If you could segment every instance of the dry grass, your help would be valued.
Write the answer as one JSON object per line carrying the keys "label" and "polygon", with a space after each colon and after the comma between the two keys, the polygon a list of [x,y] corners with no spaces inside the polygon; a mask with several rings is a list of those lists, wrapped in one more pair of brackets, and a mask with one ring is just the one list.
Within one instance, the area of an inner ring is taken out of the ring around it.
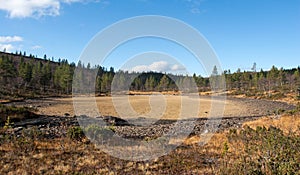
{"label": "dry grass", "polygon": [[[186,96],[175,96],[171,95],[161,96],[154,95],[154,96],[143,95],[134,96],[116,97],[114,99],[111,97],[97,97],[95,98],[97,105],[96,109],[91,106],[90,99],[83,97],[78,98],[78,100],[81,105],[81,112],[84,114],[88,114],[97,115],[97,109],[101,115],[116,116],[124,118],[133,118],[142,116],[146,117],[160,119],[158,118],[171,119],[179,119],[182,105],[186,107],[188,112],[193,111],[193,109],[189,110],[189,105],[191,108],[198,104],[199,109],[198,114],[187,116],[190,117],[208,117],[213,114],[211,112],[211,108],[212,102],[210,97],[200,97],[200,100],[195,98],[190,98]],[[214,105],[220,105],[221,107],[217,113],[221,115],[221,113],[224,112],[224,116],[230,117],[231,116],[248,116],[250,111],[258,111],[250,106],[246,106],[236,101],[228,100],[224,102],[218,100],[214,100]],[[60,99],[53,99],[54,103],[50,106],[46,106],[38,108],[40,114],[55,115],[62,116],[66,113],[69,113],[70,115],[74,115],[74,109],[73,102],[72,98],[64,98]],[[124,111],[125,115],[122,115],[122,111]],[[125,103],[130,104],[128,107]],[[223,111],[222,106],[224,107],[224,111]],[[116,107],[118,110],[117,112]]]}
{"label": "dry grass", "polygon": [[[224,138],[223,134],[219,134],[214,136],[208,144],[204,146],[199,146],[197,137],[192,137],[187,140],[185,144],[174,150],[170,154],[163,156],[151,161],[141,162],[122,160],[111,156],[98,149],[91,143],[84,139],[80,141],[73,140],[68,138],[48,139],[44,138],[42,139],[32,136],[28,137],[12,138],[8,140],[1,139],[0,153],[1,157],[0,164],[1,167],[0,174],[72,174],[76,173],[93,174],[167,174],[165,173],[172,174],[176,173],[187,174],[214,174],[214,170],[213,166],[218,158]],[[32,141],[32,144],[22,142],[25,140]],[[144,150],[148,152],[153,150]]]}
{"label": "dry grass", "polygon": [[[33,135],[18,137],[20,138],[13,137],[9,139],[1,138],[0,153],[1,158],[0,163],[0,174],[72,174],[76,173],[93,174],[179,174],[215,174],[221,171],[219,168],[223,166],[224,160],[228,162],[229,166],[243,151],[244,147],[242,142],[238,140],[233,145],[229,143],[229,148],[228,153],[224,157],[224,144],[229,142],[227,137],[228,131],[224,132],[214,134],[211,138],[205,145],[201,145],[205,138],[200,136],[192,136],[185,140],[183,144],[168,154],[151,161],[142,162],[128,161],[115,158],[105,153],[101,150],[97,148],[85,138],[78,141],[65,137],[54,139],[43,138]],[[278,121],[270,122],[275,119],[267,118],[259,119],[261,120],[246,123],[252,127],[264,125],[275,125],[286,129],[290,126],[294,125],[299,126],[299,116],[295,116],[294,120],[289,116],[282,116]],[[147,151],[154,151],[152,150],[144,150]]]}
{"label": "dry grass", "polygon": [[[232,94],[236,94],[236,90],[232,90],[230,91],[226,91],[226,95],[227,94],[236,98],[249,99],[267,99],[286,103],[294,105],[297,105],[300,101],[300,100],[296,98],[297,94],[296,92],[284,92],[284,94],[277,91],[267,91],[259,95],[255,94],[257,95],[252,96],[248,96],[244,93],[242,94],[234,95]],[[280,96],[272,100],[272,96],[274,97],[275,95],[275,98],[277,94],[278,95]],[[207,92],[203,93],[206,95],[207,95],[210,93],[206,94]],[[269,98],[270,96],[271,98],[271,99]]]}
{"label": "dry grass", "polygon": [[242,125],[244,126],[247,125],[254,129],[258,126],[269,128],[271,126],[273,126],[279,128],[285,132],[286,133],[291,132],[295,132],[298,128],[300,125],[300,115],[290,115],[284,114],[281,116],[282,115],[274,116],[270,116],[264,117],[260,119],[253,121],[246,122]]}
{"label": "dry grass", "polygon": [[[8,138],[4,137],[0,138],[0,174],[72,174],[76,173],[91,174],[213,174],[220,173],[220,167],[223,166],[222,161],[228,161],[228,165],[236,159],[244,151],[244,145],[242,141],[238,140],[234,144],[229,144],[228,154],[224,154],[224,146],[228,141],[228,131],[224,132],[214,134],[205,145],[200,145],[209,137],[192,136],[185,140],[183,144],[168,154],[151,161],[143,162],[127,161],[112,157],[96,147],[85,138],[79,140],[75,140],[65,137],[54,139],[50,139],[33,136],[12,137]],[[244,123],[254,129],[257,126],[275,126],[281,129],[285,132],[293,131],[300,126],[300,115],[283,115],[279,117],[269,116],[254,121]],[[159,100],[159,96],[153,96],[139,95],[137,96],[127,96],[128,100],[134,111],[140,115],[151,117],[151,102],[155,106]],[[39,108],[39,113],[51,115],[63,115],[67,113],[74,115],[74,111],[71,98],[65,98],[61,99],[54,99],[57,103],[50,106]],[[179,96],[167,95],[165,98],[166,109],[160,116],[153,112],[153,116],[170,119],[178,119],[183,99]],[[115,108],[111,97],[96,97],[97,106],[102,115],[106,115],[119,116]],[[248,110],[253,110],[251,107],[243,105],[233,101],[226,101],[225,110],[225,116],[235,116],[243,114],[247,114]],[[207,117],[211,108],[211,103],[210,98],[203,98],[199,101],[186,97],[182,97],[189,102],[199,104],[200,108],[198,117]],[[86,110],[89,110],[89,104],[87,99],[82,97],[79,101],[86,105]],[[116,102],[121,104],[124,99],[118,97]],[[173,140],[174,144],[178,141]]]}
{"label": "dry grass", "polygon": [[167,91],[159,92],[151,91],[147,92],[141,91],[129,91],[128,95],[161,95],[159,94],[166,95],[179,95],[182,93],[178,91]]}

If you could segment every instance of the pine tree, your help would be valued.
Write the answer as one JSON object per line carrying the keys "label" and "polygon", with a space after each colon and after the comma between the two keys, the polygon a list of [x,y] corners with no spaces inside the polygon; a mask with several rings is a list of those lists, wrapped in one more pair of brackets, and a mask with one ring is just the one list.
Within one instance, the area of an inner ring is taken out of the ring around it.
{"label": "pine tree", "polygon": [[193,89],[193,81],[191,76],[190,78],[187,74],[183,79],[182,81],[182,85],[183,87],[182,88],[184,92],[191,92]]}
{"label": "pine tree", "polygon": [[102,75],[101,92],[105,92],[106,93],[110,91],[111,83],[112,78],[111,78],[109,73],[105,73]]}
{"label": "pine tree", "polygon": [[278,80],[281,88],[283,91],[283,86],[285,83],[286,79],[286,75],[283,68],[281,67],[278,74]]}
{"label": "pine tree", "polygon": [[30,63],[25,63],[23,58],[22,60],[21,58],[21,61],[19,65],[18,72],[20,78],[21,78],[23,82],[22,84],[25,83],[24,88],[25,91],[27,87],[31,80],[32,76],[32,67]]}
{"label": "pine tree", "polygon": [[113,82],[114,83],[113,85],[115,90],[121,91],[125,91],[127,89],[126,85],[126,81],[125,76],[123,71],[119,71],[119,72],[115,74]]}
{"label": "pine tree", "polygon": [[[97,76],[96,79],[96,91],[97,93],[101,93],[101,90],[102,80],[100,76]],[[73,85],[74,87],[74,82]]]}
{"label": "pine tree", "polygon": [[[72,86],[75,93],[83,93],[84,89],[85,89],[84,86],[84,78],[85,76],[83,68],[78,64],[76,71],[75,73],[74,71],[74,78],[73,76]],[[98,91],[100,91],[100,88],[98,79],[97,79],[97,83]],[[102,79],[100,77],[96,77],[98,78]]]}
{"label": "pine tree", "polygon": [[49,61],[42,67],[41,73],[41,77],[40,81],[42,86],[43,86],[43,90],[45,93],[46,86],[49,86],[50,85],[50,81],[52,76],[52,72],[51,67]]}
{"label": "pine tree", "polygon": [[2,57],[4,58],[0,58],[0,75],[1,84],[6,85],[10,85],[11,87],[14,81],[12,80],[17,76],[16,69],[12,60],[7,57]]}
{"label": "pine tree", "polygon": [[34,64],[32,71],[32,76],[31,83],[33,86],[38,88],[39,86],[40,88],[40,82],[42,75],[42,63],[40,62],[36,62],[38,63]]}
{"label": "pine tree", "polygon": [[159,89],[160,91],[164,91],[168,90],[169,84],[170,82],[167,76],[168,75],[163,75],[162,78],[161,77],[158,87],[159,85]]}
{"label": "pine tree", "polygon": [[145,86],[146,90],[149,91],[153,91],[154,90],[156,85],[155,80],[155,78],[151,75],[146,79]]}
{"label": "pine tree", "polygon": [[259,78],[258,81],[260,91],[261,90],[266,91],[266,86],[265,88],[266,84],[267,80],[266,82],[266,76],[264,70],[263,72],[262,68],[259,74]]}
{"label": "pine tree", "polygon": [[210,77],[210,84],[213,91],[216,91],[219,87],[219,79],[220,77],[216,66],[214,66]]}
{"label": "pine tree", "polygon": [[253,85],[252,85],[256,90],[258,88],[259,74],[260,73],[255,72],[253,75]]}
{"label": "pine tree", "polygon": [[72,81],[72,70],[69,65],[70,64],[63,64],[62,69],[62,74],[60,78],[60,85],[67,94],[69,94],[71,89]]}
{"label": "pine tree", "polygon": [[296,69],[296,70],[293,75],[295,83],[296,88],[299,88],[300,86],[300,73],[299,69]]}
{"label": "pine tree", "polygon": [[277,68],[273,65],[270,71],[269,70],[267,74],[268,86],[269,94],[270,96],[270,91],[274,89],[277,85],[277,81],[279,72]]}

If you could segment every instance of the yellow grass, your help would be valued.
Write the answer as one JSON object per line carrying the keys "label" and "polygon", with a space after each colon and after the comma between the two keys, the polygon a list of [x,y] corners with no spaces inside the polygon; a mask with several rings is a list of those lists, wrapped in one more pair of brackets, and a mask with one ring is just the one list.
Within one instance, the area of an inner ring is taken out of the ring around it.
{"label": "yellow grass", "polygon": [[300,115],[285,115],[281,116],[270,116],[264,117],[260,119],[253,121],[246,122],[242,125],[244,126],[247,125],[254,129],[258,126],[263,126],[267,127],[274,126],[281,129],[282,130],[286,133],[291,132],[289,131],[295,132],[300,125]]}
{"label": "yellow grass", "polygon": [[[90,98],[86,97],[81,97],[77,98],[81,108],[79,111],[83,114],[87,115],[91,114],[95,115],[116,116],[124,118],[134,118],[139,117],[154,118],[158,119],[162,118],[167,119],[175,119],[188,117],[192,118],[197,117],[209,117],[212,115],[222,116],[223,111],[225,116],[231,116],[248,115],[247,110],[251,110],[250,108],[235,101],[228,100],[224,101],[216,100],[212,101],[210,97],[200,97],[200,100],[196,98],[184,96],[163,95],[138,95],[136,96],[98,97],[95,98],[97,107],[93,107],[94,103],[90,103]],[[53,99],[55,104],[38,108],[40,114],[55,115],[63,116],[65,113],[69,113],[71,116],[75,115],[73,103],[73,98],[64,98],[62,99]],[[211,104],[220,106],[219,110],[215,111],[211,114]],[[196,115],[191,113],[196,110]],[[96,113],[98,109],[99,113]],[[197,113],[197,108],[199,109]],[[181,114],[186,114],[186,116]]]}

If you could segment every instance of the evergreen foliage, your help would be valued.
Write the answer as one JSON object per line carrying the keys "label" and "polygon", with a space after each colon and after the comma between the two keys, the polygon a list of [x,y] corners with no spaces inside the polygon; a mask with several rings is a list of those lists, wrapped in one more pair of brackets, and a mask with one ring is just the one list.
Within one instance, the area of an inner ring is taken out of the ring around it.
{"label": "evergreen foliage", "polygon": [[[274,91],[280,96],[287,92],[296,92],[300,85],[300,68],[288,69],[278,68],[274,66],[268,71],[261,70],[257,72],[255,62],[250,71],[241,71],[241,68],[232,73],[230,69],[222,72],[215,66],[212,71],[210,77],[203,77],[200,75],[193,74],[193,76],[183,75],[176,75],[154,72],[145,72],[141,73],[124,71],[120,70],[116,72],[112,66],[108,69],[98,65],[92,66],[89,62],[85,68],[85,64],[79,61],[76,67],[76,63],[70,63],[65,59],[58,59],[58,62],[50,61],[45,54],[43,59],[36,58],[31,54],[28,56],[24,53],[9,54],[0,52],[0,95],[17,96],[54,95],[71,94],[74,89],[81,93],[89,93],[94,92],[97,94],[109,94],[113,91],[163,91],[178,91],[178,90],[190,92],[195,84],[198,91],[204,91],[225,89],[219,86],[223,75],[225,78],[227,90],[233,90],[237,95],[242,93],[248,96],[264,95],[268,98],[274,98]],[[76,74],[73,73],[76,69]],[[52,60],[55,60],[52,56]]]}

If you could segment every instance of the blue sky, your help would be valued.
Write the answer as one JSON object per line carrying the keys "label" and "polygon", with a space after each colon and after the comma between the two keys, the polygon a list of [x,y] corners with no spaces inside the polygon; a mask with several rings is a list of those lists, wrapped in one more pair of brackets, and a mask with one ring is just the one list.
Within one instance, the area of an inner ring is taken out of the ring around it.
{"label": "blue sky", "polygon": [[[160,15],[179,19],[198,30],[207,40],[213,48],[218,56],[223,69],[230,69],[235,72],[239,68],[249,71],[255,61],[258,68],[268,69],[273,65],[286,68],[296,67],[300,65],[300,1],[296,0],[285,1],[281,0],[156,0],[29,0],[0,0],[0,49],[10,52],[20,50],[37,55],[41,57],[46,53],[48,57],[65,58],[72,62],[77,62],[82,52],[89,42],[95,35],[106,27],[120,20],[141,15]],[[166,53],[176,57],[176,61],[187,67],[190,72],[205,74],[201,65],[193,62],[192,55],[174,43],[152,38],[141,40],[132,41],[121,46],[102,63],[105,66],[120,68],[131,58],[144,52],[154,51]],[[166,60],[158,60],[159,57],[154,59],[136,66],[152,68],[160,63],[166,66],[159,65],[161,69],[177,67],[173,65],[166,65]]]}

